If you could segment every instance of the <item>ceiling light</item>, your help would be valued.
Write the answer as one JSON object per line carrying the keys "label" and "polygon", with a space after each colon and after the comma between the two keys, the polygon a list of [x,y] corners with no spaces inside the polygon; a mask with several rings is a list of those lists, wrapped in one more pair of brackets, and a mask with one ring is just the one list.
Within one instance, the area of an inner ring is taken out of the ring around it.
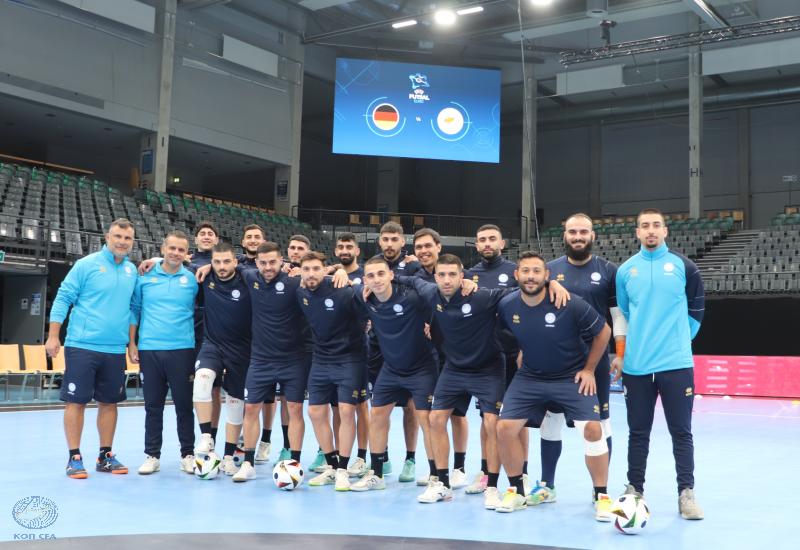
{"label": "ceiling light", "polygon": [[460,16],[469,15],[471,14],[483,12],[483,7],[481,6],[475,6],[473,7],[461,9],[456,11],[456,14]]}
{"label": "ceiling light", "polygon": [[552,4],[553,0],[531,0],[531,4],[536,7],[546,7]]}
{"label": "ceiling light", "polygon": [[449,26],[454,24],[456,20],[456,14],[451,10],[447,9],[443,9],[438,11],[434,14],[434,18],[435,22],[441,25],[445,26]]}
{"label": "ceiling light", "polygon": [[398,29],[413,26],[417,24],[417,21],[413,19],[409,20],[407,20],[394,23],[392,25],[393,28]]}

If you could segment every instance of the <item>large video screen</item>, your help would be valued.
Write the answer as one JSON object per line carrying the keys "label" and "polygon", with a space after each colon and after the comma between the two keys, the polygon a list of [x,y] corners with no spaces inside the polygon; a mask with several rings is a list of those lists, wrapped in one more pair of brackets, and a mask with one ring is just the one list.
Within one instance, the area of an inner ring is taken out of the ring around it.
{"label": "large video screen", "polygon": [[333,143],[333,153],[420,158],[499,163],[501,70],[453,67],[343,58],[338,58],[336,70]]}

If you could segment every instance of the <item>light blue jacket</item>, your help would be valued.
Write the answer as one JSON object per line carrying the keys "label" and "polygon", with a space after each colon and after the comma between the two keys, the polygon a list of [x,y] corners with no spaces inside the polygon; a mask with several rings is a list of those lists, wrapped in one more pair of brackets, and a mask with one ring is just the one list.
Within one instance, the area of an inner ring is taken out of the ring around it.
{"label": "light blue jacket", "polygon": [[699,270],[692,261],[680,254],[672,252],[664,245],[651,252],[643,248],[620,267],[616,275],[617,303],[628,321],[628,329],[623,371],[632,375],[645,375],[663,371],[694,367],[691,342],[698,332],[704,315],[704,289]]}
{"label": "light blue jacket", "polygon": [[130,324],[139,326],[139,341],[138,346],[140,350],[174,350],[195,348],[194,332],[194,310],[195,298],[198,292],[198,286],[194,274],[183,266],[174,274],[168,274],[163,269],[163,264],[159,263],[147,274],[139,277],[133,296],[130,309]]}
{"label": "light blue jacket", "polygon": [[50,322],[63,323],[72,305],[65,346],[80,348],[105,353],[125,353],[129,338],[130,303],[137,279],[136,266],[126,258],[121,263],[116,263],[113,255],[105,245],[102,250],[84,257],[77,261],[61,284],[51,309]]}

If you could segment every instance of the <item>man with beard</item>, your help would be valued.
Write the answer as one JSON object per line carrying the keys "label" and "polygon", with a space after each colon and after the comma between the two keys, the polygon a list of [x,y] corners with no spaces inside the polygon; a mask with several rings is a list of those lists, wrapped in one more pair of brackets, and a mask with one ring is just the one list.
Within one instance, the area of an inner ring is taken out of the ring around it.
{"label": "man with beard", "polygon": [[252,269],[257,269],[256,263],[257,255],[257,249],[265,240],[263,229],[258,224],[251,224],[243,227],[243,235],[241,243],[244,254],[237,255],[238,264],[243,268]]}
{"label": "man with beard", "polygon": [[[303,288],[297,290],[296,295],[301,309],[307,320],[313,336],[312,364],[308,379],[309,413],[319,445],[323,452],[327,466],[321,474],[309,481],[310,487],[334,484],[336,491],[350,491],[350,484],[347,468],[356,433],[355,422],[356,407],[367,397],[367,380],[364,335],[365,311],[356,298],[353,287],[336,288],[334,282],[326,278],[325,255],[315,252],[308,252],[301,260],[301,268]],[[339,450],[335,449],[328,406],[335,399],[338,403],[341,420],[339,431]]]}
{"label": "man with beard", "polygon": [[495,510],[499,512],[514,512],[528,506],[522,476],[523,451],[519,441],[519,433],[529,421],[537,424],[541,422],[547,409],[553,407],[563,411],[566,417],[575,424],[584,439],[586,464],[594,485],[595,517],[596,521],[611,521],[611,499],[607,496],[608,450],[600,422],[600,407],[596,396],[595,367],[606,352],[611,331],[601,315],[577,295],[559,310],[547,298],[548,271],[544,259],[536,253],[526,251],[520,257],[516,274],[519,289],[502,299],[497,309],[500,323],[516,336],[523,355],[523,363],[506,392],[497,427],[498,440],[502,461],[511,486]]}
{"label": "man with beard", "polygon": [[[358,263],[360,251],[356,237],[353,233],[346,232],[339,235],[336,243],[334,253],[352,284],[361,284],[364,277],[364,270]],[[365,400],[357,406],[357,456],[353,464],[348,467],[348,476],[353,477],[363,477],[369,470],[366,460],[367,447],[369,439],[369,401]],[[333,423],[337,428],[340,424],[338,413],[338,408],[334,408]],[[324,464],[324,456],[318,452],[318,460],[322,459],[316,468],[318,468]]]}
{"label": "man with beard", "polygon": [[197,419],[201,429],[201,439],[195,450],[195,456],[209,454],[215,448],[211,430],[211,396],[214,380],[224,373],[223,386],[227,394],[226,403],[227,417],[225,450],[221,470],[229,476],[237,472],[233,458],[243,421],[245,379],[250,360],[251,334],[251,305],[248,286],[240,273],[236,271],[237,262],[233,247],[226,243],[218,243],[212,251],[212,273],[202,281],[200,297],[204,304],[204,338],[195,366],[193,397]]}
{"label": "man with beard", "polygon": [[[468,408],[468,403],[466,407],[456,407],[450,417],[452,429],[454,465],[450,478],[450,486],[454,489],[462,488],[468,483],[465,471],[465,464],[469,427],[466,415]],[[417,271],[415,275],[430,283],[436,283],[435,274],[435,268],[442,250],[441,238],[438,232],[429,228],[422,228],[414,234],[413,240],[414,252],[422,268]],[[435,358],[440,371],[444,366],[445,358],[442,346],[443,337],[438,327],[433,321],[433,316],[429,314],[429,332],[434,345]],[[436,476],[436,470],[434,465],[427,476],[420,477],[417,481],[417,486],[427,486],[431,475]],[[483,433],[483,424],[480,432]]]}
{"label": "man with beard", "polygon": [[[498,289],[518,287],[514,275],[516,264],[504,258],[502,253],[506,243],[498,226],[491,224],[485,224],[478,228],[475,242],[476,248],[482,259],[465,273],[465,278],[471,279],[479,288]],[[519,348],[514,335],[498,326],[497,335],[505,357],[506,367],[506,389],[517,371],[517,359]],[[473,482],[464,490],[468,494],[481,494],[486,490],[488,479],[488,466],[486,458],[486,431],[482,422],[480,434],[481,448],[481,467]],[[524,450],[523,469],[523,479],[527,489],[529,485],[527,468],[528,460],[528,430],[521,430],[520,441]]]}
{"label": "man with beard", "polygon": [[[627,322],[617,306],[615,280],[617,269],[616,265],[592,253],[595,235],[592,229],[592,220],[587,214],[577,213],[567,218],[563,237],[566,255],[547,263],[551,279],[558,281],[570,292],[581,297],[605,318],[610,314],[617,348],[621,356],[624,347]],[[564,421],[564,413],[548,410],[540,426],[542,476],[529,496],[528,503],[534,505],[556,501],[555,478],[556,466],[562,450],[561,432]],[[612,447],[609,411],[610,377],[610,362],[607,351],[602,355],[595,371],[601,422],[610,457]]]}

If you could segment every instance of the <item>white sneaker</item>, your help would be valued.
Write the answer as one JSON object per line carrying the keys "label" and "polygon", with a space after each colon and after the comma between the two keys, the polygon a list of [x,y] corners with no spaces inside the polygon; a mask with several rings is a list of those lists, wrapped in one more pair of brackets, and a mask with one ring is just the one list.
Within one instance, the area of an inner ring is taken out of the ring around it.
{"label": "white sneaker", "polygon": [[180,466],[180,470],[185,472],[189,474],[194,474],[195,460],[194,455],[187,455],[181,459]]}
{"label": "white sneaker", "polygon": [[475,476],[473,483],[468,486],[465,490],[465,494],[480,494],[486,492],[488,480],[488,476],[482,471]]}
{"label": "white sneaker", "polygon": [[502,505],[502,503],[498,489],[495,487],[487,487],[484,492],[484,505],[485,509],[490,510],[495,510],[497,507]]}
{"label": "white sneaker", "polygon": [[347,468],[347,472],[349,477],[362,477],[366,475],[369,470],[365,460],[361,458],[357,457],[353,464]]}
{"label": "white sneaker", "polygon": [[249,461],[245,461],[236,473],[233,475],[232,480],[235,482],[243,482],[256,479],[256,473],[255,468],[251,465]]}
{"label": "white sneaker", "polygon": [[529,474],[523,474],[522,478],[524,490],[525,490],[525,495],[527,495],[531,494],[532,486],[530,479],[528,475]]}
{"label": "white sneaker", "polygon": [[527,508],[527,502],[526,497],[519,495],[514,487],[510,487],[504,494],[500,505],[496,506],[495,511],[503,513],[509,513],[521,510]]}
{"label": "white sneaker", "polygon": [[147,456],[143,464],[139,467],[138,472],[141,475],[149,475],[153,473],[158,472],[160,468],[160,463],[159,459],[153,456]]}
{"label": "white sneaker", "polygon": [[430,480],[427,487],[424,492],[417,497],[419,503],[433,503],[441,501],[448,501],[452,499],[452,489],[445,487],[441,481],[440,482],[436,476],[431,476]]}
{"label": "white sneaker", "polygon": [[361,479],[350,486],[350,491],[360,492],[374,490],[382,490],[386,488],[384,478],[374,475],[374,470],[369,470]]}
{"label": "white sneaker", "polygon": [[336,491],[350,491],[350,484],[349,477],[347,469],[340,468],[336,470],[334,482]]}
{"label": "white sneaker", "polygon": [[313,478],[309,482],[309,486],[321,486],[335,483],[336,470],[330,465],[326,465],[322,473]]}
{"label": "white sneaker", "polygon": [[227,455],[229,456],[224,456],[222,462],[220,466],[220,470],[225,474],[229,476],[232,476],[237,473],[238,469],[231,455]]}
{"label": "white sneaker", "polygon": [[682,518],[689,520],[700,520],[704,519],[704,513],[702,509],[695,499],[693,489],[685,488],[680,492],[679,499],[679,511]]}
{"label": "white sneaker", "polygon": [[460,469],[453,469],[450,475],[450,486],[453,490],[460,489],[467,486],[468,482],[468,479],[465,473]]}
{"label": "white sneaker", "polygon": [[194,455],[205,455],[210,453],[214,451],[215,444],[214,440],[210,434],[202,434],[200,440],[198,444],[195,448]]}
{"label": "white sneaker", "polygon": [[428,486],[430,479],[432,476],[429,474],[416,479],[416,485],[424,487]]}
{"label": "white sneaker", "polygon": [[269,460],[269,456],[271,449],[271,443],[267,442],[259,441],[255,455],[255,463],[258,464],[270,461]]}

